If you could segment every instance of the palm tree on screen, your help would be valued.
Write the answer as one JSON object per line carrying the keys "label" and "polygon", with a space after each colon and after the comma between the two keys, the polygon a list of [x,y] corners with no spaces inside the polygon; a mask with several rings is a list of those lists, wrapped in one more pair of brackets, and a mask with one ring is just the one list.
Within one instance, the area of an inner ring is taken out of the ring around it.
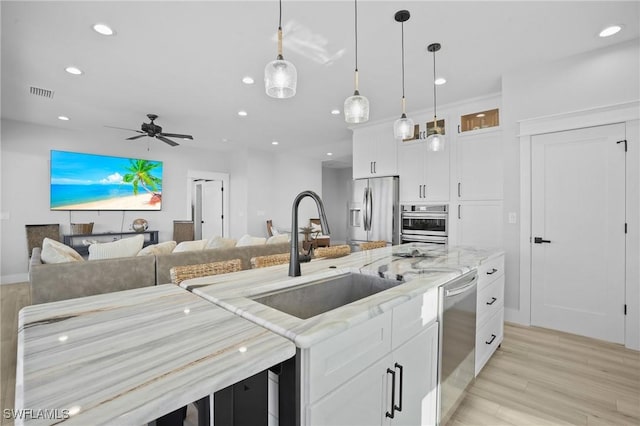
{"label": "palm tree on screen", "polygon": [[152,199],[151,203],[159,201],[161,197],[161,194],[157,192],[162,183],[162,179],[153,175],[151,172],[156,168],[160,166],[160,163],[145,160],[137,159],[135,160],[130,160],[130,165],[125,169],[130,173],[126,173],[123,177],[123,182],[132,183],[134,195],[137,195],[140,187],[152,195]]}

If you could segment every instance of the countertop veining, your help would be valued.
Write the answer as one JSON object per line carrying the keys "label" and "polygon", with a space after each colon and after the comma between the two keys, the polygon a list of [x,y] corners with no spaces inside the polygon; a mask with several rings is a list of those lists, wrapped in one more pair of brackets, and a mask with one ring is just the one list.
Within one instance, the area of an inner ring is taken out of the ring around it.
{"label": "countertop veining", "polygon": [[[288,264],[221,275],[193,279],[182,282],[181,286],[234,313],[248,319],[293,341],[297,347],[305,348],[389,310],[398,305],[437,288],[441,285],[474,269],[483,261],[502,254],[503,250],[429,244],[410,243],[402,245],[352,253],[348,256],[334,259],[317,259],[301,265],[302,277],[288,277]],[[340,275],[349,272],[357,272],[404,280],[403,284],[308,319],[301,319],[256,302],[252,298],[305,283],[310,281]]]}

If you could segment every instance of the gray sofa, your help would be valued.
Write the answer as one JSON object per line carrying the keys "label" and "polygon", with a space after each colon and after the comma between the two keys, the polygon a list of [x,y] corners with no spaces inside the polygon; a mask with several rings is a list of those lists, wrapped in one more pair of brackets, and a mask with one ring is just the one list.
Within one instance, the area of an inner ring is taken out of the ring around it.
{"label": "gray sofa", "polygon": [[239,258],[242,263],[242,269],[251,269],[251,257],[289,252],[289,243],[275,244],[213,249],[173,253],[165,255],[156,255],[128,257],[122,258],[51,264],[43,264],[41,258],[41,248],[34,248],[29,266],[29,278],[31,289],[31,303],[37,304],[69,299],[167,283],[171,282],[170,267],[214,262]]}

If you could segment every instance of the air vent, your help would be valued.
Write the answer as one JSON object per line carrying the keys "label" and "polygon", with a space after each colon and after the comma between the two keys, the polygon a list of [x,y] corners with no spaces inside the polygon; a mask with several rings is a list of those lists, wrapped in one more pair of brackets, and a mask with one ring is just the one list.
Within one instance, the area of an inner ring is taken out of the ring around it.
{"label": "air vent", "polygon": [[37,87],[31,86],[30,89],[30,94],[47,98],[52,99],[54,95],[54,91]]}

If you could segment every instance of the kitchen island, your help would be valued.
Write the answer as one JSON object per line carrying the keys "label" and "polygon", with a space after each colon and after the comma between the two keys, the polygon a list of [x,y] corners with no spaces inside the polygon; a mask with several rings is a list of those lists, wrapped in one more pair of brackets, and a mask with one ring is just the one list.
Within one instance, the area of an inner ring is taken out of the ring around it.
{"label": "kitchen island", "polygon": [[[435,424],[437,409],[438,342],[442,339],[438,327],[438,288],[478,270],[479,282],[503,272],[503,252],[499,250],[411,243],[403,245],[359,252],[338,259],[317,259],[301,265],[302,277],[287,277],[287,265],[183,281],[181,286],[230,311],[291,340],[297,347],[297,411],[293,414],[294,424],[382,424],[391,417],[394,424]],[[309,317],[302,317],[262,303],[268,296],[294,288],[325,284],[352,275],[362,275],[398,282],[385,290]],[[501,342],[502,336],[500,331],[491,341],[493,349]],[[475,352],[468,353],[473,371]],[[501,306],[500,303],[491,302],[494,307]]]}

